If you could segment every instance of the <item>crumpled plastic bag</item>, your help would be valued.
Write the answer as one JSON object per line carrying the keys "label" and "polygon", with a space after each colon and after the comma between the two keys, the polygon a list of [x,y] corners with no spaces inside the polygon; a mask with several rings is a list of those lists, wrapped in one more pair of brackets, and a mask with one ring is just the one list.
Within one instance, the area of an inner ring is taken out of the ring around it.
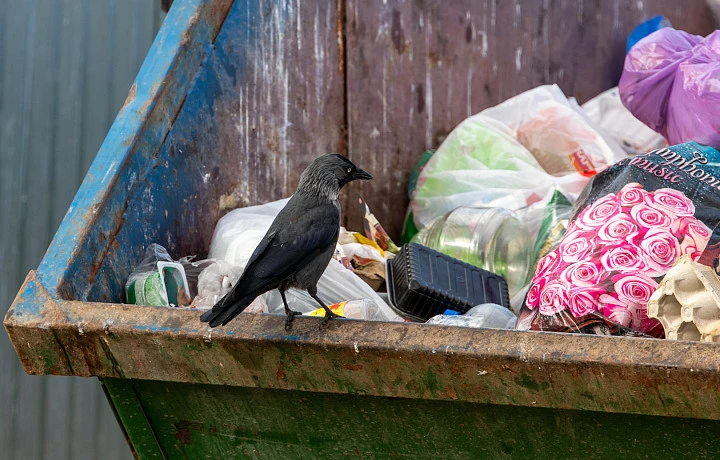
{"label": "crumpled plastic bag", "polygon": [[635,44],[626,56],[623,73],[619,85],[620,96],[624,105],[640,120],[654,130],[665,136],[671,145],[693,141],[720,149],[720,119],[717,115],[720,102],[720,31],[716,31],[704,38],[671,28],[663,28],[649,35]]}
{"label": "crumpled plastic bag", "polygon": [[[359,300],[344,301],[328,306],[331,311],[345,318],[352,319],[357,319],[371,321],[386,321],[385,316],[381,309],[373,300],[367,299],[357,299]],[[324,317],[325,313],[324,309],[318,308],[307,315],[314,316]]]}
{"label": "crumpled plastic bag", "polygon": [[[225,295],[230,291],[237,281],[242,273],[242,268],[231,265],[223,260],[211,260],[208,266],[199,273],[197,283],[197,294],[190,307],[200,310],[206,310],[211,308]],[[262,296],[256,299],[246,308],[245,312],[268,312],[268,308]]]}
{"label": "crumpled plastic bag", "polygon": [[[209,258],[223,260],[233,266],[244,268],[255,249],[266,233],[275,217],[289,200],[285,199],[262,205],[236,209],[221,218],[217,223],[211,244]],[[332,259],[318,283],[318,297],[328,305],[348,300],[369,299],[376,303],[388,321],[403,321],[400,317],[364,282],[350,270],[346,268],[339,261]],[[305,313],[318,309],[318,303],[306,292],[292,289],[286,292],[289,308]],[[284,313],[284,308],[279,291],[272,290],[262,296],[270,313]]]}
{"label": "crumpled plastic bag", "polygon": [[475,306],[462,315],[450,315],[444,314],[435,316],[429,319],[425,324],[477,328],[514,329],[516,324],[517,318],[512,311],[500,305],[489,303]]}
{"label": "crumpled plastic bag", "polygon": [[568,99],[556,85],[546,85],[525,92],[463,121],[448,136],[421,172],[411,204],[412,215],[417,229],[421,229],[436,217],[444,215],[458,207],[502,207],[517,211],[539,201],[548,201],[557,189],[572,201],[579,195],[591,176],[617,161],[627,156],[620,146],[601,131],[584,113],[574,100]]}
{"label": "crumpled plastic bag", "polygon": [[225,260],[229,264],[243,268],[271,225],[275,217],[288,202],[289,198],[260,205],[235,209],[224,216],[217,222],[211,243],[208,258]]}
{"label": "crumpled plastic bag", "polygon": [[618,88],[616,87],[608,90],[591,99],[582,106],[588,117],[618,143],[629,156],[647,152],[651,150],[668,146],[667,140],[660,134],[651,129],[635,117],[622,103]]}
{"label": "crumpled plastic bag", "polygon": [[[327,306],[347,300],[370,299],[379,307],[385,321],[404,321],[374,290],[351,271],[343,267],[341,263],[333,259],[329,264],[318,283],[318,296]],[[317,309],[320,305],[305,291],[292,289],[286,292],[286,297],[290,308],[303,313],[308,313]],[[263,295],[270,313],[284,313],[284,308],[279,291],[273,290]]]}
{"label": "crumpled plastic bag", "polygon": [[669,19],[661,15],[657,15],[639,24],[629,35],[626,44],[626,53],[630,51],[633,46],[639,41],[654,32],[666,27],[672,27]]}

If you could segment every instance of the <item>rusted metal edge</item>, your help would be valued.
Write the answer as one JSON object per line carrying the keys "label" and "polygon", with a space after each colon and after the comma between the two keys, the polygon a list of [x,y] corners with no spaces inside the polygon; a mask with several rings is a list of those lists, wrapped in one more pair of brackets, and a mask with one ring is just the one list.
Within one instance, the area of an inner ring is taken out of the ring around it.
{"label": "rusted metal edge", "polygon": [[[78,282],[74,277],[77,273],[89,273],[93,276],[113,244],[123,222],[122,216],[133,193],[125,188],[127,182],[118,180],[129,170],[142,170],[133,166],[144,156],[151,156],[160,148],[184,102],[200,64],[209,51],[233,4],[233,0],[185,0],[175,4],[166,18],[152,45],[124,104],[119,112],[37,271],[37,275],[53,297],[83,298],[93,279]],[[135,181],[141,182],[144,177],[135,177]]]}
{"label": "rusted metal edge", "polygon": [[48,298],[32,272],[4,323],[27,373],[111,377],[237,386],[471,402],[713,419],[720,419],[720,348],[715,344],[597,336],[457,328],[398,323],[377,323],[347,320],[332,321],[326,329],[319,329],[319,318],[298,318],[289,334],[283,330],[284,316],[243,314],[227,328],[210,330],[198,320],[199,312],[151,307],[49,300],[52,307],[31,311],[27,306]]}

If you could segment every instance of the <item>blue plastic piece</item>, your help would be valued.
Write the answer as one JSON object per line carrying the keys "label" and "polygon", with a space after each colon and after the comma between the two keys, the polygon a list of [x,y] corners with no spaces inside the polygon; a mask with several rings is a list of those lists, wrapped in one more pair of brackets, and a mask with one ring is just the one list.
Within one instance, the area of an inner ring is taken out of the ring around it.
{"label": "blue plastic piece", "polygon": [[672,27],[669,19],[661,15],[658,15],[640,24],[632,31],[627,40],[626,53],[639,41],[652,33],[665,27]]}
{"label": "blue plastic piece", "polygon": [[460,315],[460,313],[458,311],[450,309],[448,309],[444,311],[443,315],[448,316],[453,316]]}

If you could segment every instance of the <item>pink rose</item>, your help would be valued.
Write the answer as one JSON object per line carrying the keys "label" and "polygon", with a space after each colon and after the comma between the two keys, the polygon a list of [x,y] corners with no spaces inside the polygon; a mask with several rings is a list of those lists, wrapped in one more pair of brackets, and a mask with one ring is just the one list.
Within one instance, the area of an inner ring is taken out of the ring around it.
{"label": "pink rose", "polygon": [[633,206],[630,210],[630,214],[635,221],[642,227],[648,228],[653,227],[658,227],[669,228],[672,223],[672,219],[665,212],[652,207],[645,203],[641,203]]}
{"label": "pink rose", "polygon": [[566,282],[558,279],[553,279],[548,282],[541,291],[538,304],[541,315],[551,316],[565,309],[567,306],[568,293],[569,287]]}
{"label": "pink rose", "polygon": [[697,219],[692,219],[694,220],[687,224],[687,232],[698,244],[698,248],[702,251],[704,250],[712,235],[712,230],[701,221]]}
{"label": "pink rose", "polygon": [[603,294],[599,298],[600,311],[606,318],[625,327],[629,327],[632,319],[632,314],[629,309],[627,304],[618,299],[617,294]]}
{"label": "pink rose", "polygon": [[706,247],[713,232],[702,222],[694,217],[685,217],[676,221],[672,229],[673,233],[681,242],[680,246],[681,254],[689,255],[694,260],[698,260]]}
{"label": "pink rose", "polygon": [[567,263],[573,263],[584,259],[596,249],[596,245],[592,234],[581,232],[576,232],[569,235],[567,233],[557,248],[557,250],[562,260]]}
{"label": "pink rose", "polygon": [[630,306],[630,310],[632,317],[630,327],[641,332],[648,332],[654,328],[659,322],[655,319],[649,318],[647,315],[647,305],[639,305],[635,304]]}
{"label": "pink rose", "polygon": [[538,279],[533,279],[533,282],[526,296],[525,302],[528,308],[532,310],[538,305],[540,297],[541,292],[547,282],[547,278],[542,277]]}
{"label": "pink rose", "polygon": [[641,273],[634,274],[619,274],[612,277],[615,292],[619,301],[626,305],[635,304],[646,305],[650,297],[657,288],[658,284],[655,280]]}
{"label": "pink rose", "polygon": [[600,261],[604,270],[610,271],[617,271],[623,273],[634,272],[645,267],[637,247],[633,245],[625,245],[616,247],[610,248],[601,256]]}
{"label": "pink rose", "polygon": [[687,198],[684,193],[678,190],[667,188],[661,188],[649,194],[647,202],[650,206],[665,212],[672,217],[677,216],[693,216],[695,211],[695,207],[692,201]]}
{"label": "pink rose", "polygon": [[681,255],[685,255],[690,256],[691,260],[698,261],[702,255],[703,251],[697,247],[697,243],[691,236],[686,236],[680,244],[680,249]]}
{"label": "pink rose", "polygon": [[560,278],[565,281],[571,286],[578,287],[591,287],[596,286],[603,282],[607,277],[609,273],[599,264],[597,260],[583,260],[569,265],[560,273]]}
{"label": "pink rose", "polygon": [[533,278],[533,283],[537,277],[541,277],[547,274],[555,271],[560,262],[560,257],[557,249],[551,251],[540,259],[536,267],[535,274]]}
{"label": "pink rose", "polygon": [[653,277],[664,275],[671,268],[681,255],[681,248],[677,238],[668,231],[660,228],[651,228],[645,235],[640,244],[643,254],[645,263],[647,267],[646,274]]}
{"label": "pink rose", "polygon": [[623,206],[632,206],[636,204],[642,203],[645,199],[647,193],[639,183],[630,183],[625,185],[618,194],[618,199],[619,203]]}
{"label": "pink rose", "polygon": [[620,211],[620,206],[616,199],[615,194],[609,194],[596,201],[591,205],[587,207],[580,213],[575,221],[576,226],[580,229],[593,231],[600,227],[609,219]]}
{"label": "pink rose", "polygon": [[626,214],[617,214],[600,227],[598,232],[598,236],[602,243],[613,243],[630,242],[638,233],[638,227]]}
{"label": "pink rose", "polygon": [[577,317],[586,315],[598,310],[599,303],[598,299],[602,294],[606,294],[606,291],[599,289],[575,288],[569,291],[568,296],[568,305],[572,314]]}

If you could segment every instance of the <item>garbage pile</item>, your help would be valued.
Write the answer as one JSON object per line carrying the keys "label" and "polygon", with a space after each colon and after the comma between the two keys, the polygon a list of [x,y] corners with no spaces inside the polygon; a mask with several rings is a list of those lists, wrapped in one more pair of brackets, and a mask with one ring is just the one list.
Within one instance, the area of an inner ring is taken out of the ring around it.
{"label": "garbage pile", "polygon": [[[555,85],[544,85],[525,92],[461,121],[436,150],[423,152],[408,181],[409,206],[400,245],[396,245],[361,197],[356,200],[364,225],[360,232],[340,228],[333,256],[317,284],[317,294],[335,315],[360,320],[422,322],[433,325],[511,329],[714,341],[720,334],[720,280],[716,275],[720,250],[720,125],[715,114],[720,92],[720,34],[703,38],[673,29],[665,18],[656,17],[640,25],[628,40],[628,52],[619,86],[600,94],[581,106]],[[133,303],[207,310],[219,303],[235,284],[277,215],[289,203],[287,199],[232,211],[218,221],[207,260],[172,260],[164,249],[154,244],[127,281],[127,301]],[[245,312],[283,314],[287,311],[280,292],[272,289],[255,299]],[[287,290],[290,308],[310,316],[329,315],[306,291]]]}

